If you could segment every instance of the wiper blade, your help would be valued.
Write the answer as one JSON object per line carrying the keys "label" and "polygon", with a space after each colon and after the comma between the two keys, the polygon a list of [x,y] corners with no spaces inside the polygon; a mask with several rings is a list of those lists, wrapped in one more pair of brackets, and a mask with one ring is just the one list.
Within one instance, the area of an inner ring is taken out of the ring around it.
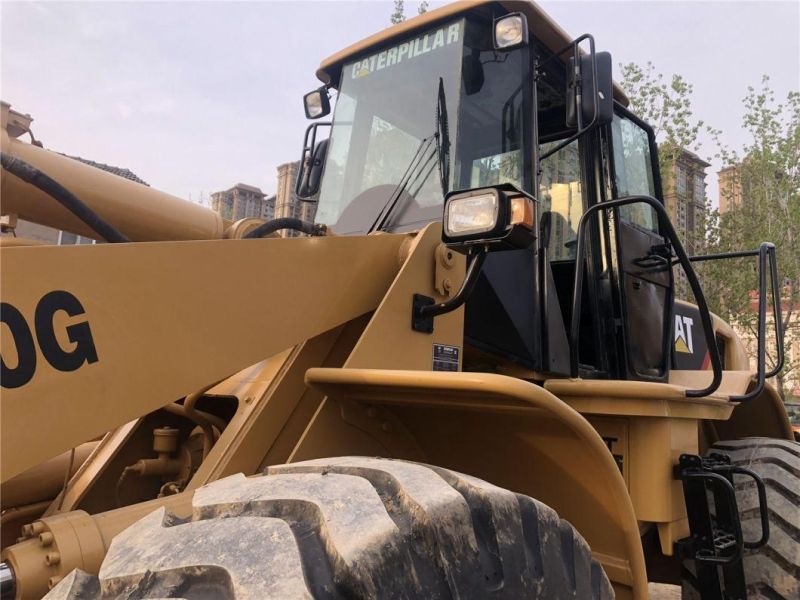
{"label": "wiper blade", "polygon": [[[448,193],[450,173],[450,163],[449,156],[450,146],[446,100],[443,80],[440,76],[437,96],[436,117],[436,130],[434,134],[422,139],[406,170],[384,206],[367,233],[384,229],[398,204],[402,195],[410,184],[419,180],[418,192],[431,172],[426,170],[432,158],[436,155],[443,197]],[[436,143],[435,151],[425,158],[427,151],[434,139]]]}
{"label": "wiper blade", "polygon": [[436,119],[437,160],[440,174],[440,180],[443,196],[446,196],[449,190],[450,170],[450,146],[448,120],[446,100],[443,80],[440,76],[437,102]]}
{"label": "wiper blade", "polygon": [[[417,149],[403,175],[391,194],[386,203],[369,229],[368,233],[378,230],[382,230],[386,225],[400,198],[406,189],[427,151],[434,139],[435,134],[422,139]],[[414,179],[416,180],[419,176],[419,172]],[[426,165],[430,158],[424,162]]]}

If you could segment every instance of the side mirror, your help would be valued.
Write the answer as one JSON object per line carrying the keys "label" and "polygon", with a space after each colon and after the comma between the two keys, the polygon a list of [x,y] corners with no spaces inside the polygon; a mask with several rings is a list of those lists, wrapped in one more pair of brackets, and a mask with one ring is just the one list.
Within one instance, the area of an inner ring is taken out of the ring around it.
{"label": "side mirror", "polygon": [[329,139],[318,141],[310,157],[309,163],[303,171],[303,176],[301,180],[298,173],[298,178],[300,182],[297,193],[298,198],[309,200],[319,192],[323,168],[327,151]]}
{"label": "side mirror", "polygon": [[326,86],[323,86],[307,94],[303,97],[305,114],[308,119],[317,119],[325,116],[329,114],[331,109]]}
{"label": "side mirror", "polygon": [[481,90],[485,81],[483,66],[480,60],[480,50],[473,48],[469,54],[465,54],[462,60],[462,79],[466,95],[473,95]]}
{"label": "side mirror", "polygon": [[306,130],[297,177],[295,184],[295,194],[300,200],[309,201],[315,201],[315,196],[319,191],[329,139],[317,141],[317,132],[320,127],[332,127],[330,122],[312,123]]}
{"label": "side mirror", "polygon": [[613,118],[613,96],[612,59],[609,52],[591,52],[587,54],[578,54],[570,59],[567,87],[567,106],[566,123],[568,127],[576,127],[581,130],[592,125],[601,125],[610,122]]}

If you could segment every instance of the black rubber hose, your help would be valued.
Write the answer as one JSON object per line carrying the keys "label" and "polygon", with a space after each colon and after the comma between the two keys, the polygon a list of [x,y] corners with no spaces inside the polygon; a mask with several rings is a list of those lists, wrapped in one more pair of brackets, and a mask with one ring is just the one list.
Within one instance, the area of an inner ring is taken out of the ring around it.
{"label": "black rubber hose", "polygon": [[303,221],[297,218],[277,218],[264,223],[246,234],[244,239],[261,238],[282,229],[290,229],[314,236],[324,235],[325,231],[325,226]]}
{"label": "black rubber hose", "polygon": [[0,162],[5,170],[49,195],[68,210],[103,239],[109,243],[130,242],[128,238],[101,217],[72,193],[56,181],[35,167],[24,161],[4,153],[0,153]]}

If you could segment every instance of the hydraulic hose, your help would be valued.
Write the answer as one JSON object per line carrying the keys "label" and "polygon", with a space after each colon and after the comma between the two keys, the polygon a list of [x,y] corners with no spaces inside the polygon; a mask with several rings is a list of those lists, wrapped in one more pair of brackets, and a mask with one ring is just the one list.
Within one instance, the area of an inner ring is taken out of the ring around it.
{"label": "hydraulic hose", "polygon": [[324,225],[316,224],[303,221],[297,218],[277,218],[264,223],[251,231],[244,236],[245,239],[262,238],[279,230],[286,229],[290,229],[304,233],[311,236],[321,236],[325,235],[327,229]]}
{"label": "hydraulic hose", "polygon": [[128,238],[105,220],[71,192],[56,181],[29,163],[5,153],[0,153],[0,162],[5,170],[49,195],[63,206],[106,241],[111,243],[130,242]]}
{"label": "hydraulic hose", "polygon": [[213,427],[209,419],[205,418],[195,407],[197,400],[202,397],[205,392],[212,386],[206,388],[190,395],[185,398],[183,406],[187,417],[191,419],[199,425],[203,431],[204,435],[204,444],[202,458],[206,459],[215,441]]}
{"label": "hydraulic hose", "polygon": [[[209,422],[221,432],[224,430],[227,425],[225,421],[219,417],[208,412],[199,410],[195,408],[192,412],[191,417],[186,411],[183,404],[172,403],[165,405],[162,409],[172,414],[175,414],[193,421],[197,426],[202,424],[196,419],[195,415]],[[215,433],[215,439],[219,436]]]}
{"label": "hydraulic hose", "polygon": [[225,421],[217,416],[198,409],[195,406],[198,400],[210,389],[219,383],[218,381],[204,387],[191,395],[186,396],[183,405],[173,404],[165,405],[164,409],[174,414],[181,414],[195,423],[203,430],[204,437],[203,456],[203,461],[207,457],[216,440],[214,429],[215,426],[220,433],[227,427]]}

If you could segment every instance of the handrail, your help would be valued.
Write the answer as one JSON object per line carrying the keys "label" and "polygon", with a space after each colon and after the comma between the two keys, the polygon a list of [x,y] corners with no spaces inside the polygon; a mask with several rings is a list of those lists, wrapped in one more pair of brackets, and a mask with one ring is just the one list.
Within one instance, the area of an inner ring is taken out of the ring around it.
{"label": "handrail", "polygon": [[[749,392],[740,396],[731,397],[731,401],[746,401],[757,397],[763,390],[767,378],[775,376],[783,367],[785,361],[781,315],[780,294],[777,272],[776,250],[774,244],[767,242],[762,242],[758,249],[750,250],[688,257],[690,262],[695,262],[754,256],[758,256],[759,274],[759,288],[757,354],[756,386]],[[766,329],[766,301],[767,291],[766,272],[767,264],[769,264],[773,302],[773,316],[775,323],[776,346],[777,358],[776,365],[770,372],[766,373],[766,349],[765,345]]]}
{"label": "handrail", "polygon": [[688,257],[670,221],[664,206],[653,197],[641,195],[602,202],[589,207],[580,220],[577,233],[576,265],[572,304],[572,312],[569,341],[570,349],[570,369],[571,377],[575,378],[579,377],[578,349],[584,269],[585,237],[585,230],[590,217],[596,213],[629,204],[642,203],[649,205],[656,211],[661,232],[671,244],[684,271],[697,303],[700,315],[713,370],[713,379],[708,387],[697,390],[685,390],[686,397],[702,397],[710,395],[718,389],[722,380],[722,364],[715,338],[712,320],[702,289]]}

